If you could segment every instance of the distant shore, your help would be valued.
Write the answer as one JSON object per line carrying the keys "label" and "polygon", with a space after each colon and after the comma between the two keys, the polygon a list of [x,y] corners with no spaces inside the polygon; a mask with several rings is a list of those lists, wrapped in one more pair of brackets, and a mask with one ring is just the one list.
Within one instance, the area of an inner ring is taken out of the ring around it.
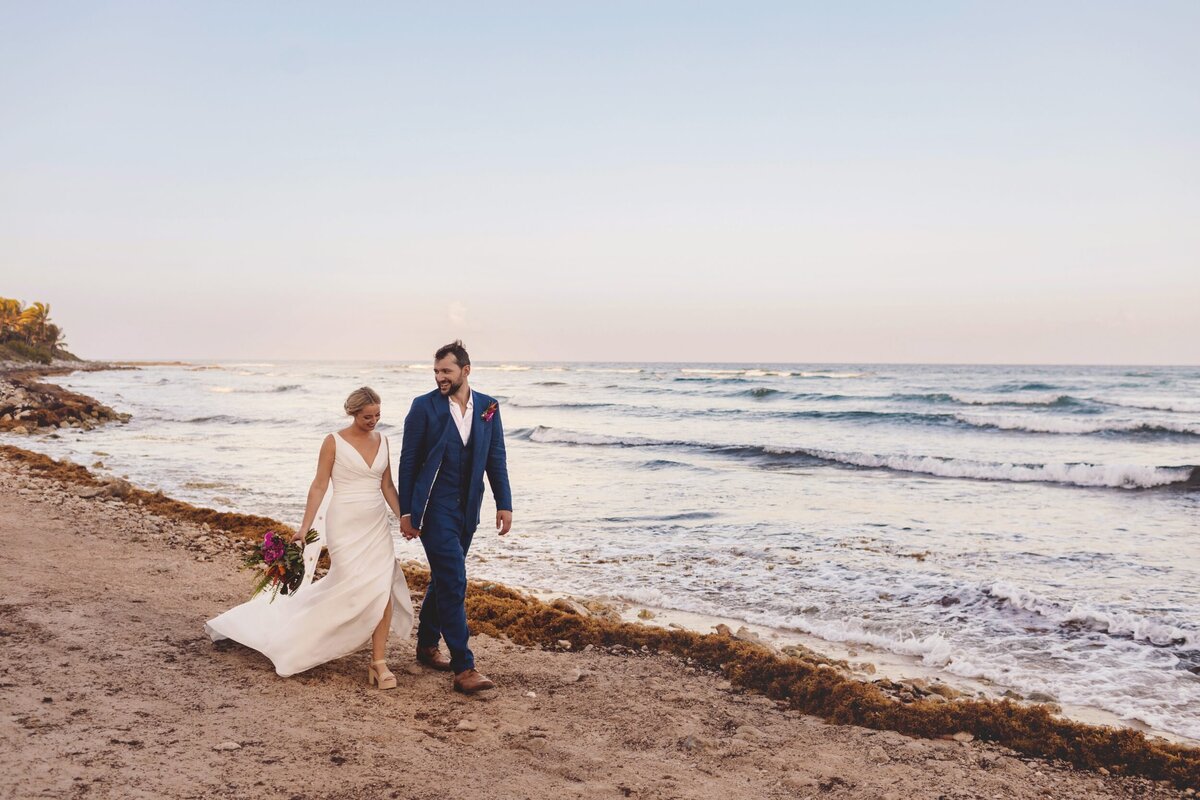
{"label": "distant shore", "polygon": [[[779,655],[761,647],[750,630],[705,636],[678,629],[664,629],[614,620],[610,609],[588,609],[589,602],[562,598],[548,604],[498,584],[479,582],[473,586],[469,609],[475,629],[525,646],[599,648],[609,655],[658,651],[665,660],[681,659],[693,669],[685,677],[711,669],[731,680],[734,688],[767,691],[781,707],[812,713],[840,722],[870,723],[870,727],[897,728],[909,733],[989,739],[1014,745],[1028,755],[1051,755],[1112,772],[1125,771],[1171,778],[1182,787],[1200,784],[1200,752],[1148,740],[1133,731],[1106,732],[1055,718],[1044,708],[974,701],[947,687],[921,680],[862,682],[864,666],[839,663],[798,647]],[[87,499],[91,523],[101,527],[114,506],[190,528],[191,533],[176,540],[202,562],[231,562],[248,541],[276,522],[262,518],[200,509],[132,486],[118,479],[96,476],[81,468],[7,446],[0,449],[3,462],[23,476],[27,496]],[[427,578],[418,564],[408,568],[411,587],[419,588]],[[80,427],[122,419],[115,410],[108,419],[80,420]],[[88,412],[88,397],[69,406]],[[36,372],[42,378],[53,369],[69,371],[71,367],[48,367]],[[41,521],[31,517],[22,523],[37,528]],[[1108,755],[1100,757],[1093,751],[1100,746]],[[817,685],[824,696],[811,695]],[[53,403],[61,396],[51,393]]]}

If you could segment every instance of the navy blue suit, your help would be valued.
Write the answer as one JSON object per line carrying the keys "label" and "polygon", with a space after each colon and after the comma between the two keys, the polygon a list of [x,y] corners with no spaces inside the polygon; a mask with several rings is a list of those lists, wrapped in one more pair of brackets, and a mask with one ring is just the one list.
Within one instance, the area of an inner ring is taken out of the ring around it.
{"label": "navy blue suit", "polygon": [[456,673],[474,667],[465,612],[466,573],[465,557],[480,519],[486,473],[499,510],[513,510],[499,406],[488,420],[484,418],[495,399],[473,391],[472,432],[465,446],[450,414],[448,398],[436,390],[415,399],[405,420],[397,483],[401,513],[411,515],[411,525],[421,530],[421,539],[429,561],[431,578],[420,613],[418,647],[431,647],[444,637],[451,652],[451,666]]}

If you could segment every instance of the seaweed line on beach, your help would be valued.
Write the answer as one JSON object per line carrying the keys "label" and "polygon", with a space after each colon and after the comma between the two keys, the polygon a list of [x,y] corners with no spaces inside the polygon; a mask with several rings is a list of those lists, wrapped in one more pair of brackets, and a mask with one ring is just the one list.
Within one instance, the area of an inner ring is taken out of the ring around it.
{"label": "seaweed line on beach", "polygon": [[[585,614],[587,610],[552,605],[500,584],[473,580],[468,587],[467,611],[474,632],[509,639],[517,644],[553,647],[568,641],[573,650],[589,646],[672,654],[700,668],[720,671],[735,686],[767,695],[783,707],[798,710],[836,724],[848,724],[930,738],[968,734],[1027,755],[1060,760],[1087,769],[1168,781],[1181,788],[1200,786],[1200,749],[1154,740],[1137,731],[1084,724],[1055,717],[1047,708],[993,700],[924,698],[906,704],[886,695],[880,688],[845,675],[831,662],[778,654],[767,647],[723,634],[703,634],[614,621]],[[96,476],[86,468],[9,445],[0,445],[0,456],[26,466],[33,474],[75,487],[82,496],[105,496],[136,505],[161,516],[196,523],[225,533],[230,547],[242,549],[268,529],[288,530],[288,526],[267,517],[206,509],[133,486],[122,479]],[[427,584],[428,571],[406,564],[405,574],[414,592]]]}

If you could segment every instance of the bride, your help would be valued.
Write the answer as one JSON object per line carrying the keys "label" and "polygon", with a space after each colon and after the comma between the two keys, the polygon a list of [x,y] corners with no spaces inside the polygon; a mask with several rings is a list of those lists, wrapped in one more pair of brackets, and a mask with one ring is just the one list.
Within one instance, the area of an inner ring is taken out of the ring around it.
{"label": "bride", "polygon": [[354,422],[341,431],[328,435],[322,443],[316,475],[309,490],[303,519],[294,541],[320,521],[317,515],[332,481],[332,490],[325,518],[324,537],[332,559],[328,574],[318,582],[305,584],[292,595],[280,595],[271,603],[267,591],[207,622],[205,628],[213,641],[229,638],[267,655],[280,676],[289,676],[357,651],[370,641],[372,652],[367,682],[385,690],[396,687],[396,679],[386,666],[385,653],[389,630],[406,640],[415,618],[404,574],[395,556],[386,513],[388,507],[399,518],[400,508],[390,469],[390,450],[387,438],[373,431],[380,418],[380,396],[364,386],[351,393],[343,406]]}

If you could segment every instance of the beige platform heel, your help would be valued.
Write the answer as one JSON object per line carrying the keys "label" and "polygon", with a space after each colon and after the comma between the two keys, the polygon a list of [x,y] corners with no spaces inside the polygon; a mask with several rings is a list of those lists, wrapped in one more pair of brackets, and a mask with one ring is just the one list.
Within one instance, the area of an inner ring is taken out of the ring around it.
{"label": "beige platform heel", "polygon": [[376,685],[380,690],[394,689],[397,685],[397,681],[395,677],[387,668],[385,659],[371,662],[368,671],[368,685]]}

